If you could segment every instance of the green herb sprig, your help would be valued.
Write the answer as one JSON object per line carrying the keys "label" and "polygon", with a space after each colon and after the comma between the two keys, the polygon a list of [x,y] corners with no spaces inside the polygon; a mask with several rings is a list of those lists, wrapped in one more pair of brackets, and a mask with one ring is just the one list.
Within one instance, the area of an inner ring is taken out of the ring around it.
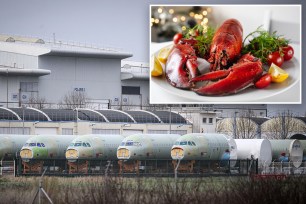
{"label": "green herb sprig", "polygon": [[[288,46],[289,42],[289,40],[284,38],[282,35],[277,35],[277,32],[275,31],[271,34],[265,30],[260,26],[253,32],[252,32],[246,36],[243,42],[243,45],[242,54],[250,53],[256,57],[261,59],[262,62],[266,64],[267,62],[268,55],[272,53],[272,52],[279,51],[281,56],[283,55],[282,51],[282,47]],[[246,44],[246,40],[251,36],[254,38],[250,40],[248,44]]]}
{"label": "green herb sprig", "polygon": [[213,37],[215,33],[215,29],[211,27],[207,26],[206,31],[202,25],[196,25],[196,26],[190,29],[188,29],[183,33],[184,37],[184,38],[189,39],[193,38],[197,41],[196,46],[198,53],[201,57],[209,56],[210,48],[212,41]]}

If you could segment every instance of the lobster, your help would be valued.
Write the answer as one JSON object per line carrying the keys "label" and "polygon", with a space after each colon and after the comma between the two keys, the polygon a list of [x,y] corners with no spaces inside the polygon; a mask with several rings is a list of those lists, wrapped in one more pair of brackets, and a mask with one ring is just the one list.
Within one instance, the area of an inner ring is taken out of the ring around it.
{"label": "lobster", "polygon": [[[166,77],[169,83],[173,86],[182,89],[190,89],[201,95],[226,95],[235,93],[253,84],[262,74],[262,64],[260,60],[249,54],[246,54],[241,57],[236,64],[233,64],[240,56],[242,45],[242,34],[243,30],[241,24],[235,19],[229,19],[224,22],[214,35],[210,49],[208,62],[210,63],[210,72],[199,76],[200,74],[197,62],[197,43],[195,39],[181,39],[180,43],[175,45],[174,46],[169,55],[166,65]],[[198,88],[196,87],[196,83],[200,81],[215,81]]]}
{"label": "lobster", "polygon": [[253,56],[249,54],[244,54],[239,60],[239,61],[228,69],[213,71],[194,78],[190,80],[190,83],[193,83],[201,81],[217,81],[208,84],[197,89],[193,89],[197,94],[202,95],[226,95],[236,93],[252,84],[259,79],[263,72],[262,65],[261,61]]}
{"label": "lobster", "polygon": [[228,19],[220,26],[214,35],[210,49],[210,56],[207,62],[211,63],[210,70],[212,71],[221,70],[228,67],[230,65],[235,61],[236,61],[240,54],[242,46],[243,29],[239,21],[235,19]]}
{"label": "lobster", "polygon": [[188,89],[193,88],[194,84],[190,82],[190,79],[195,77],[199,75],[200,73],[198,69],[197,59],[194,48],[189,44],[176,44],[172,49],[168,57],[168,59],[166,65],[166,78],[171,85],[178,88],[183,89]]}

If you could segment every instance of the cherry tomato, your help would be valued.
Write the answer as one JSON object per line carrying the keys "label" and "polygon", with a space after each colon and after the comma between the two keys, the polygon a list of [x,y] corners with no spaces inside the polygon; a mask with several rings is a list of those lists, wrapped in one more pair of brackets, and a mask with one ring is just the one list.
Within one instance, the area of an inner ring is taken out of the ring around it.
{"label": "cherry tomato", "polygon": [[268,55],[268,65],[271,65],[273,63],[278,66],[281,67],[282,63],[283,65],[284,59],[280,54],[278,51],[276,51]]}
{"label": "cherry tomato", "polygon": [[272,76],[268,73],[267,73],[263,75],[259,80],[254,83],[256,84],[254,84],[256,88],[261,89],[266,87],[269,86],[272,80]]}
{"label": "cherry tomato", "polygon": [[178,44],[178,43],[182,38],[183,37],[182,33],[178,33],[174,35],[173,40],[174,44]]}
{"label": "cherry tomato", "polygon": [[291,59],[292,59],[292,58],[294,54],[294,49],[289,45],[286,47],[282,47],[282,50],[284,54],[284,60],[287,61]]}

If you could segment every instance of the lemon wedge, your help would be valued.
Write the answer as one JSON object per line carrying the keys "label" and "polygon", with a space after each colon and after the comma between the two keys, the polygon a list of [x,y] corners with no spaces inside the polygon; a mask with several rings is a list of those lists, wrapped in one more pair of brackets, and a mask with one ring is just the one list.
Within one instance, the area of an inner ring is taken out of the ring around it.
{"label": "lemon wedge", "polygon": [[158,76],[161,76],[163,73],[163,69],[160,62],[159,61],[155,55],[154,58],[153,68],[151,72],[151,76],[156,76],[154,77]]}
{"label": "lemon wedge", "polygon": [[276,65],[272,63],[270,67],[268,72],[272,77],[272,82],[280,83],[284,81],[288,78],[289,74],[285,71]]}
{"label": "lemon wedge", "polygon": [[172,47],[167,46],[169,47],[165,47],[160,50],[157,57],[160,62],[164,64],[167,62],[167,59],[169,55],[171,48]]}

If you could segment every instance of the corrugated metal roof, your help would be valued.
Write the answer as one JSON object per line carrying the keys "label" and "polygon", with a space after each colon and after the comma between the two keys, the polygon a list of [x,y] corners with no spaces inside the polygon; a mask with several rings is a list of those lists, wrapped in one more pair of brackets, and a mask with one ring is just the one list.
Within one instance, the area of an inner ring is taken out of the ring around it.
{"label": "corrugated metal roof", "polygon": [[134,118],[137,123],[159,123],[161,122],[159,118],[154,114],[148,111],[142,111],[138,110],[140,111],[125,111]]}
{"label": "corrugated metal roof", "polygon": [[130,123],[134,123],[133,118],[124,112],[115,110],[107,109],[109,110],[97,110],[97,112],[99,112],[105,116],[109,121],[110,122],[117,122]]}
{"label": "corrugated metal roof", "polygon": [[150,111],[155,114],[160,118],[163,123],[170,123],[170,117],[171,119],[171,123],[178,124],[185,124],[187,123],[186,119],[177,113],[173,112],[171,112],[171,115],[169,111]]}
{"label": "corrugated metal roof", "polygon": [[10,110],[14,111],[20,118],[25,120],[26,121],[48,121],[48,119],[45,115],[40,112],[35,110],[36,109],[20,108],[10,108]]}
{"label": "corrugated metal roof", "polygon": [[0,108],[0,120],[17,120],[21,119],[17,117],[19,116],[14,112],[12,110],[1,107]]}
{"label": "corrugated metal roof", "polygon": [[187,124],[187,121],[179,114],[172,111],[171,114],[167,111],[147,111],[143,110],[123,111],[111,109],[99,110],[82,109],[78,109],[78,111],[70,109],[43,109],[39,110],[34,108],[12,108],[8,109],[6,108],[0,107],[0,120],[19,120],[32,121],[76,121],[78,116],[78,120],[88,121],[105,122],[132,123],[170,123],[170,114],[171,116],[171,123],[176,124]]}

